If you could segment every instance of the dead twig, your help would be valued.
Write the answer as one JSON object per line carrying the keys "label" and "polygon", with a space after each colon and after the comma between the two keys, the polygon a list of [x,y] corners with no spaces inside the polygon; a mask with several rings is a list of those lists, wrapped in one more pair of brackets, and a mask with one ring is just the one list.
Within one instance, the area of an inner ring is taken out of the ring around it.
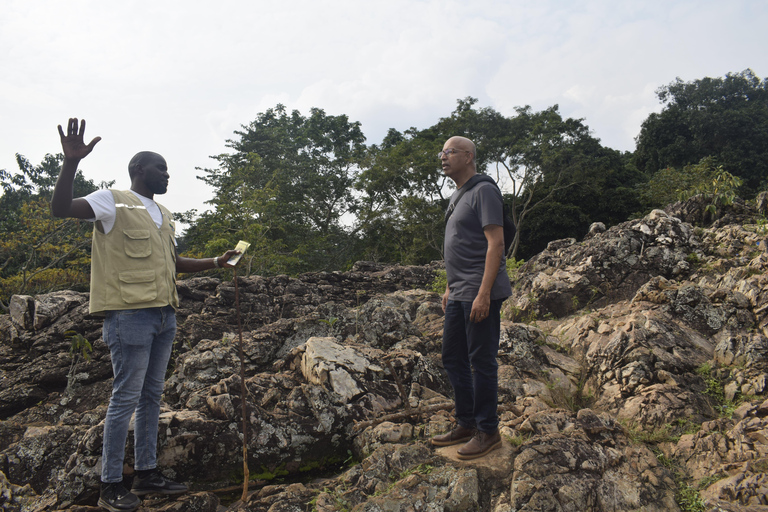
{"label": "dead twig", "polygon": [[235,296],[236,314],[238,327],[241,388],[241,398],[243,422],[242,428],[243,434],[243,479],[244,477],[242,499],[244,504],[247,500],[248,487],[249,481],[248,452],[247,447],[248,431],[247,427],[248,423],[247,406],[247,391],[245,379],[244,353],[242,331],[242,326],[239,297],[239,291],[237,275],[237,267],[233,268],[235,288]]}
{"label": "dead twig", "polygon": [[384,362],[391,375],[392,375],[395,381],[402,400],[404,404],[407,413],[409,416],[411,411],[410,403],[406,394],[403,386],[401,381],[399,377],[396,373],[388,358],[384,358]]}
{"label": "dead twig", "polygon": [[454,408],[454,402],[445,402],[428,406],[421,406],[414,408],[410,408],[405,412],[389,414],[375,419],[354,423],[350,428],[353,435],[368,427],[377,425],[387,421],[396,421],[410,418],[415,415],[419,415],[433,412],[441,410],[449,410]]}

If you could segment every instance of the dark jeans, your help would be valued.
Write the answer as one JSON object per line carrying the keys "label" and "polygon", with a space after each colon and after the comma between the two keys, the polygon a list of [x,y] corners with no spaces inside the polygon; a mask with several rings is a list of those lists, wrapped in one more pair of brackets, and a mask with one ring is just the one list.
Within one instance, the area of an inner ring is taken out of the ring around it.
{"label": "dark jeans", "polygon": [[442,352],[443,366],[447,372],[454,391],[457,423],[466,428],[474,428],[487,433],[495,432],[499,422],[497,414],[498,379],[498,366],[497,357],[500,335],[500,308],[505,299],[491,300],[488,318],[478,323],[470,322],[471,302],[449,301],[446,305]]}

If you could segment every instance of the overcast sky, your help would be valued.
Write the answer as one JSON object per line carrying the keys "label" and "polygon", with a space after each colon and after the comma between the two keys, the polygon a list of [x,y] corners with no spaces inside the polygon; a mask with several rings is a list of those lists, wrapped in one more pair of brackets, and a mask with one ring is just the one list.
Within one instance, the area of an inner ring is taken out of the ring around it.
{"label": "overcast sky", "polygon": [[654,91],[679,77],[685,81],[751,69],[762,79],[768,72],[768,55],[765,32],[768,22],[768,0],[620,0],[452,1],[390,0],[172,1],[0,0],[0,105],[0,168],[16,173],[15,153],[20,153],[37,165],[45,154],[61,151],[57,127],[71,117],[87,119],[86,140],[98,135],[103,139],[80,165],[86,177],[98,182],[115,179],[118,188],[129,188],[127,163],[136,151],[151,150],[165,155],[171,176],[168,194],[158,200],[174,211],[204,210],[212,192],[197,178],[196,167],[213,167],[210,156],[228,151],[225,144],[240,127],[279,102],[308,116],[311,106],[361,122],[368,144],[379,144],[388,129],[427,128],[452,112],[458,98],[477,97],[479,107],[491,107],[508,116],[519,106],[530,105],[536,112],[558,103],[562,116],[581,118],[606,147],[634,151],[634,140],[647,114],[662,109]]}

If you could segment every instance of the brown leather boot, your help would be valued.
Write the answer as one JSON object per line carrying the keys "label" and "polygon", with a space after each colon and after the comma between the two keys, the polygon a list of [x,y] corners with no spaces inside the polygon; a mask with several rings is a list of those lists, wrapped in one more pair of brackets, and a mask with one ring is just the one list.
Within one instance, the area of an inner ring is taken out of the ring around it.
{"label": "brown leather boot", "polygon": [[462,460],[469,460],[479,458],[502,446],[502,440],[498,429],[492,433],[486,433],[481,431],[477,431],[470,441],[457,450],[457,457]]}
{"label": "brown leather boot", "polygon": [[448,446],[466,442],[471,438],[475,432],[473,429],[469,429],[457,424],[453,428],[452,430],[447,433],[432,437],[430,441],[433,446]]}

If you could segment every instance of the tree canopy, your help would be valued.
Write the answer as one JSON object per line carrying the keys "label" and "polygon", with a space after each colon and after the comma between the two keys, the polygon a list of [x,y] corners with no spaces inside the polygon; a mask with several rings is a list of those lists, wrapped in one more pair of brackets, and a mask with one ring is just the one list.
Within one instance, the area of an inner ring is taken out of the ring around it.
{"label": "tree canopy", "polygon": [[[4,190],[0,200],[0,308],[7,310],[9,300],[12,294],[40,293],[63,288],[77,289],[86,288],[89,280],[91,224],[72,219],[57,219],[50,214],[50,199],[64,156],[47,154],[40,165],[32,165],[24,156],[16,154],[19,172],[13,174],[0,169],[0,184]],[[74,196],[84,196],[98,188],[79,171],[74,182]]]}
{"label": "tree canopy", "polygon": [[363,135],[359,123],[349,121],[346,116],[329,116],[321,109],[313,108],[307,118],[297,111],[289,113],[283,105],[277,105],[237,132],[238,138],[226,142],[234,152],[213,157],[219,164],[218,168],[204,170],[205,175],[200,178],[214,188],[214,197],[209,203],[215,208],[201,217],[188,231],[186,239],[190,250],[200,252],[233,247],[239,238],[249,240],[253,245],[247,257],[254,271],[270,273],[278,272],[293,273],[310,270],[337,269],[348,263],[350,237],[344,225],[344,218],[354,212],[356,200],[353,196],[353,185],[366,152]]}
{"label": "tree canopy", "polygon": [[[212,187],[211,208],[200,215],[193,211],[176,215],[191,225],[180,241],[180,253],[202,257],[234,247],[239,239],[252,243],[239,272],[269,275],[346,269],[359,260],[421,265],[442,258],[445,209],[455,186],[442,172],[437,154],[450,136],[462,135],[475,141],[477,168],[497,180],[517,227],[517,238],[509,255],[523,260],[542,250],[551,240],[582,237],[594,221],[610,226],[696,192],[711,198],[711,211],[733,199],[738,191],[747,196],[765,188],[768,175],[768,95],[766,83],[748,70],[721,78],[706,78],[686,83],[679,79],[657,91],[664,108],[644,121],[635,153],[624,153],[605,147],[593,136],[584,120],[562,117],[557,104],[537,112],[529,106],[517,107],[508,117],[490,107],[480,107],[472,96],[458,100],[455,109],[426,128],[390,129],[380,144],[367,145],[359,122],[314,108],[305,115],[280,104],[261,113],[226,142],[230,152],[212,157],[216,166],[200,170],[200,179]],[[3,194],[0,198],[0,304],[6,304],[11,293],[33,293],[61,287],[82,287],[87,281],[91,224],[51,218],[47,205],[59,171],[62,155],[47,155],[38,166],[17,155],[19,173],[0,172]],[[82,196],[97,188],[79,172],[75,181],[75,196]]]}
{"label": "tree canopy", "polygon": [[664,106],[661,112],[651,114],[644,122],[637,140],[635,159],[637,166],[651,176],[659,170],[670,167],[679,168],[699,163],[703,158],[711,157],[727,171],[743,180],[746,195],[751,195],[766,188],[768,181],[768,82],[755,76],[750,69],[737,73],[730,73],[721,78],[704,78],[685,83],[679,78],[656,92]]}
{"label": "tree canopy", "polygon": [[[432,126],[424,129],[390,130],[380,145],[366,146],[359,124],[343,116],[330,116],[320,109],[312,109],[307,117],[296,111],[290,113],[281,105],[266,111],[227,142],[233,152],[214,157],[220,166],[206,170],[202,179],[214,188],[213,208],[192,224],[186,238],[189,249],[198,253],[223,250],[242,238],[254,244],[249,256],[250,271],[264,273],[341,269],[360,259],[420,265],[442,257],[443,214],[455,185],[442,173],[437,155],[446,139],[459,134],[476,142],[478,170],[492,175],[501,183],[518,229],[525,237],[514,244],[511,255],[526,256],[554,238],[583,235],[592,221],[620,222],[640,208],[638,193],[633,187],[641,178],[621,153],[602,147],[582,120],[561,117],[557,105],[536,113],[526,105],[507,117],[489,107],[477,108],[475,98],[459,99],[455,110]],[[532,229],[524,230],[530,214]]]}

